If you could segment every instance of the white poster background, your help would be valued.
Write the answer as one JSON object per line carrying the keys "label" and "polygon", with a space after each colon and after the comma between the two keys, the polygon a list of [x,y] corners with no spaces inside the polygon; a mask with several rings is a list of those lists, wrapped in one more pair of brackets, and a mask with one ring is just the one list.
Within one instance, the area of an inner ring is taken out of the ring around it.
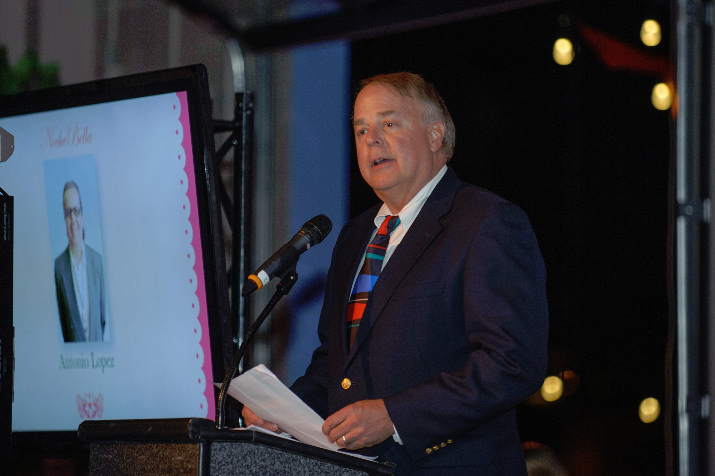
{"label": "white poster background", "polygon": [[[13,430],[75,430],[85,419],[118,419],[188,417],[213,417],[210,355],[195,188],[186,173],[194,174],[185,92],[164,95],[0,119],[0,126],[15,136],[15,151],[7,162],[0,164],[0,187],[15,198],[14,293],[15,358]],[[62,211],[62,186],[68,178],[77,181],[82,194],[86,242],[103,255],[107,299],[107,342],[63,343],[54,280],[54,259],[68,246]]]}

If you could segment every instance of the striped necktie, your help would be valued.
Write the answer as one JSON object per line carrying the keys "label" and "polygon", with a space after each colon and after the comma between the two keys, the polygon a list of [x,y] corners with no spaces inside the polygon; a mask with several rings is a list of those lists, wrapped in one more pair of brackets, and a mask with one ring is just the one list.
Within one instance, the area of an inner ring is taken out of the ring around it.
{"label": "striped necktie", "polygon": [[398,215],[386,217],[367,248],[364,263],[356,280],[348,304],[347,316],[348,332],[348,345],[351,347],[371,292],[382,269],[386,250],[389,243],[390,235],[400,222]]}

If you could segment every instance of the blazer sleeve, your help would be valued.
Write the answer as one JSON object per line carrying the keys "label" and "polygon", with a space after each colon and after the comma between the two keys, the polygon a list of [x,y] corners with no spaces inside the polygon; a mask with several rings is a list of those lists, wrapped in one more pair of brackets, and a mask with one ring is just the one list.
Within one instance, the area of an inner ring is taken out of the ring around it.
{"label": "blazer sleeve", "polygon": [[425,457],[425,449],[471,434],[483,433],[485,438],[498,432],[494,423],[540,387],[546,368],[548,316],[545,286],[546,273],[537,242],[528,219],[522,210],[509,202],[501,202],[490,209],[469,236],[464,237],[464,261],[453,282],[446,284],[460,288],[450,290],[452,300],[460,300],[469,352],[464,364],[455,370],[441,372],[430,379],[384,398],[388,412],[411,458],[417,460]]}

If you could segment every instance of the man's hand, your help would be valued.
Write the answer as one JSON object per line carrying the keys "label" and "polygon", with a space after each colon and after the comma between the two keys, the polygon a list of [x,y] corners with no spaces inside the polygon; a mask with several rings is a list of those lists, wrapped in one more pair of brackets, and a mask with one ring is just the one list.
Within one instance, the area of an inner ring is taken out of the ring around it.
{"label": "man's hand", "polygon": [[393,425],[382,399],[375,400],[363,400],[347,406],[329,416],[322,427],[323,432],[331,443],[335,442],[342,447],[353,450],[376,445],[384,441],[392,435],[394,431]]}
{"label": "man's hand", "polygon": [[279,434],[282,431],[277,424],[269,421],[265,421],[249,409],[248,407],[244,406],[242,412],[242,416],[246,427],[251,426],[257,426]]}

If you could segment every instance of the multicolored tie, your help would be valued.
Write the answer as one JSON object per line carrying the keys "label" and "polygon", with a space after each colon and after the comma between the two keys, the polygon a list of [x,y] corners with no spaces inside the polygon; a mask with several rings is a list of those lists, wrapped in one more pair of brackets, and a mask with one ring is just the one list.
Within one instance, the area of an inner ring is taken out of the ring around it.
{"label": "multicolored tie", "polygon": [[386,217],[367,248],[364,263],[357,278],[348,303],[347,317],[348,331],[348,345],[351,347],[371,292],[382,268],[386,250],[389,243],[390,235],[400,222],[399,215]]}

